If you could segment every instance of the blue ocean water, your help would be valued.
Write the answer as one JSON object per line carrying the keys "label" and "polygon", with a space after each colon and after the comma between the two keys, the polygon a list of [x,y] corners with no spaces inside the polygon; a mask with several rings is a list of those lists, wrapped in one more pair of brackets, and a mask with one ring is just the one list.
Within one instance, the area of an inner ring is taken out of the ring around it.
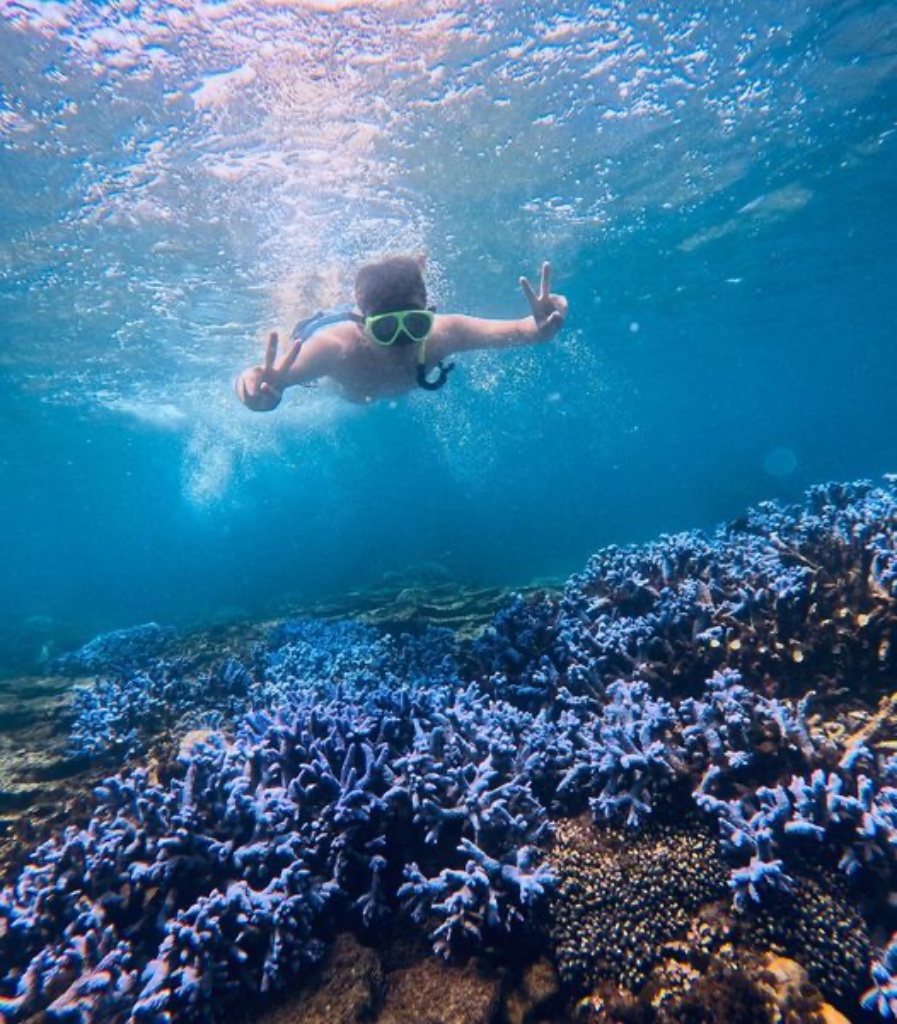
{"label": "blue ocean water", "polygon": [[[897,466],[894,345],[897,202],[897,3],[759,2],[741,5],[473,3],[168,3],[62,4],[5,0],[0,5],[0,501],[0,663],[18,669],[46,648],[149,619],[181,624],[260,612],[280,602],[342,592],[434,563],[463,582],[515,584],[574,572],[596,548],[736,518],[759,499],[797,497],[813,482],[878,475]],[[355,265],[385,252],[427,252],[431,289],[440,308],[502,318],[527,312],[516,280],[549,258],[572,311],[565,332],[549,347],[465,357],[446,390],[356,409],[321,390],[296,389],[274,415],[251,415],[233,398],[232,377],[257,357],[268,330],[349,295]]]}

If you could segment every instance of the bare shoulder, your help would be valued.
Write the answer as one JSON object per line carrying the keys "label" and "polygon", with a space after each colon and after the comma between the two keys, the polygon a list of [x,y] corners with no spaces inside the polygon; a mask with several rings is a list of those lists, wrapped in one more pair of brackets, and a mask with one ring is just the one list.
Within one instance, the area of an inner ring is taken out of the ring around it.
{"label": "bare shoulder", "polygon": [[329,344],[343,344],[350,343],[356,340],[360,334],[360,329],[358,324],[352,321],[339,321],[319,328],[309,339],[308,343],[320,339]]}
{"label": "bare shoulder", "polygon": [[347,322],[341,322],[326,326],[316,331],[303,345],[303,351],[308,350],[321,353],[328,353],[332,356],[344,356],[353,350],[359,342],[361,335],[358,327],[355,323]]}
{"label": "bare shoulder", "polygon": [[317,331],[303,343],[289,375],[290,383],[300,383],[331,374],[350,356],[357,344],[359,332],[357,326],[351,323],[339,323],[324,327]]}

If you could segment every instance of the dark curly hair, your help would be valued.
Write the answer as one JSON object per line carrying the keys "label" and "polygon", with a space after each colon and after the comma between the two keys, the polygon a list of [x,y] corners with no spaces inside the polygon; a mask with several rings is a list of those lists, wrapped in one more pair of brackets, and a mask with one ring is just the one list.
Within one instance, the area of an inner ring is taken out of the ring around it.
{"label": "dark curly hair", "polygon": [[358,270],[355,281],[355,292],[357,307],[364,317],[390,312],[427,307],[427,291],[423,276],[423,259],[417,257],[393,256],[363,266]]}

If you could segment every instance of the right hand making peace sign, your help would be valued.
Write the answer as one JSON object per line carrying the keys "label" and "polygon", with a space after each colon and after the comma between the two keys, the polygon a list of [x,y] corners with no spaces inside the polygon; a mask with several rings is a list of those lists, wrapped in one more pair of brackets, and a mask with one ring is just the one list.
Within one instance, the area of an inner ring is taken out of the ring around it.
{"label": "right hand making peace sign", "polygon": [[550,293],[551,265],[547,261],[542,264],[541,271],[540,292],[536,293],[526,277],[520,277],[520,285],[530,304],[539,340],[551,340],[560,330],[564,323],[568,308],[568,303],[565,296]]}
{"label": "right hand making peace sign", "polygon": [[277,332],[272,332],[267,343],[264,365],[252,367],[242,373],[236,382],[236,391],[239,398],[251,411],[271,411],[279,405],[287,382],[286,375],[298,356],[301,346],[301,341],[296,341],[286,354],[278,361],[277,354],[279,339]]}

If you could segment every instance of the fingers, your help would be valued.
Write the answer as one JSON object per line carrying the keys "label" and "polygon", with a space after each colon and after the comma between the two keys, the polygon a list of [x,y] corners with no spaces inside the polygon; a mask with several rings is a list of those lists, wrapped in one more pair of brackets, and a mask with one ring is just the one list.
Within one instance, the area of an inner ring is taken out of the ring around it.
{"label": "fingers", "polygon": [[520,278],[520,285],[532,306],[539,302],[544,302],[551,299],[551,263],[545,260],[541,265],[540,274],[539,294],[537,295],[527,279],[523,277]]}
{"label": "fingers", "polygon": [[292,346],[287,354],[282,359],[277,368],[278,372],[283,372],[289,370],[292,366],[297,358],[303,344],[302,340],[297,340]]}
{"label": "fingers", "polygon": [[235,390],[240,401],[250,410],[257,411],[259,407],[259,389],[256,385],[256,380],[254,374],[256,369],[250,369],[239,376],[235,383]]}
{"label": "fingers", "polygon": [[266,382],[263,382],[260,386],[255,408],[258,411],[271,411],[280,405],[282,398],[282,391]]}
{"label": "fingers", "polygon": [[265,371],[273,369],[276,358],[278,345],[279,341],[277,332],[271,332],[266,348],[264,367]]}

